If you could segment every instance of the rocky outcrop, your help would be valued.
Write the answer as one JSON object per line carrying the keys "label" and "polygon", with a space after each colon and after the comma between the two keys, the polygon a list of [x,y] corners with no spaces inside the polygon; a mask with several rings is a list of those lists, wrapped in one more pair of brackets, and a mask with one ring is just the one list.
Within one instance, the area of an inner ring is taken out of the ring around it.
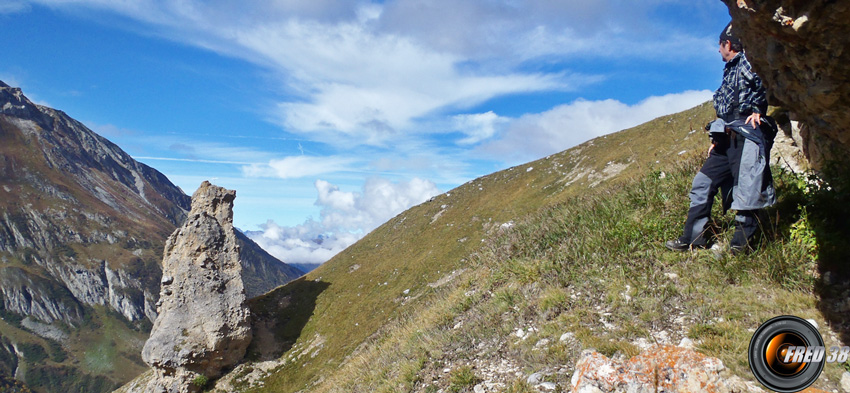
{"label": "rocky outcrop", "polygon": [[72,326],[76,325],[83,319],[83,311],[82,307],[67,289],[58,285],[53,281],[28,272],[23,269],[15,267],[0,268],[0,294],[2,294],[2,309],[8,312],[32,316],[42,321],[49,323],[57,320],[62,321]]}
{"label": "rocky outcrop", "polygon": [[639,355],[627,361],[613,360],[593,351],[585,351],[577,364],[571,382],[573,393],[599,393],[620,392],[643,393],[669,392],[692,393],[742,393],[746,392],[761,393],[766,392],[754,384],[745,382],[739,378],[724,374],[725,367],[720,360],[703,355],[689,349],[667,345],[651,347]]}
{"label": "rocky outcrop", "polygon": [[821,168],[828,160],[839,159],[843,164],[850,149],[850,111],[845,110],[850,104],[850,52],[847,48],[850,41],[850,3],[843,1],[819,0],[723,0],[729,8],[734,27],[741,34],[750,61],[766,83],[773,105],[779,105],[790,110],[794,119],[806,123],[802,130],[803,149],[814,168]]}
{"label": "rocky outcrop", "polygon": [[163,263],[162,287],[157,311],[159,315],[154,324],[151,335],[142,352],[143,360],[153,368],[154,376],[144,388],[144,392],[188,392],[198,390],[202,384],[193,382],[218,377],[224,368],[233,366],[243,357],[252,337],[250,325],[250,312],[247,306],[236,234],[232,224],[232,210],[235,192],[204,182],[192,197],[192,209],[185,224],[176,230],[166,242]]}
{"label": "rocky outcrop", "polygon": [[802,150],[803,142],[803,130],[806,126],[798,121],[791,120],[791,115],[784,111],[779,113],[774,113],[779,129],[775,138],[771,153],[771,164],[779,165],[796,173],[802,173],[811,168]]}

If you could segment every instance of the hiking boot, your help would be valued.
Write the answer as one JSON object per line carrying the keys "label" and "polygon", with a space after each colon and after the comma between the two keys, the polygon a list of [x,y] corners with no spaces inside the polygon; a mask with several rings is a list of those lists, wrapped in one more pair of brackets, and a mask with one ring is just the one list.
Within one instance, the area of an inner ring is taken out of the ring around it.
{"label": "hiking boot", "polygon": [[695,243],[691,244],[683,242],[679,239],[673,239],[675,240],[670,240],[665,243],[665,246],[669,249],[673,251],[686,251],[694,249],[704,249],[707,247],[706,244],[699,243]]}
{"label": "hiking boot", "polygon": [[665,243],[665,246],[669,249],[673,251],[688,251],[690,248],[690,244],[686,243],[683,242],[678,239],[673,239],[675,240],[670,240]]}

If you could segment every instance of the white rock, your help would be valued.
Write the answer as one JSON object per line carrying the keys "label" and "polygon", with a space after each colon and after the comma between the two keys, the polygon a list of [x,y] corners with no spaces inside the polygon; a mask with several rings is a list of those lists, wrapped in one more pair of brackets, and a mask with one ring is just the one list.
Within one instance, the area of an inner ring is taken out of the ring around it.
{"label": "white rock", "polygon": [[542,373],[539,372],[531,374],[527,379],[526,382],[530,385],[537,385],[541,383],[544,376]]}
{"label": "white rock", "polygon": [[850,393],[850,372],[845,371],[842,375],[840,382],[840,385],[844,392],[849,393]]}
{"label": "white rock", "polygon": [[811,319],[807,319],[806,321],[808,322],[817,330],[819,327],[818,323],[815,320]]}

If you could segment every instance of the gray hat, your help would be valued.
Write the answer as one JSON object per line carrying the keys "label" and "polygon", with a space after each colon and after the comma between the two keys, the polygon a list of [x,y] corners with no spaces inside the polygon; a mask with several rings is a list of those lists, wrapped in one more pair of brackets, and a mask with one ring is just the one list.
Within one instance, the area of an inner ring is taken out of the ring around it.
{"label": "gray hat", "polygon": [[720,35],[720,42],[730,41],[733,44],[742,44],[740,38],[737,34],[733,29],[732,22],[729,23],[723,30]]}

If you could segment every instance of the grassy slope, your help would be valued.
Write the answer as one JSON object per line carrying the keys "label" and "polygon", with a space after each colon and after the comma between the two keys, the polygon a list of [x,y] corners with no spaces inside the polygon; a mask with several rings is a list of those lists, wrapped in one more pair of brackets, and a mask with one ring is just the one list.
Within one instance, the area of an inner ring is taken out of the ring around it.
{"label": "grassy slope", "polygon": [[[819,285],[814,271],[817,252],[796,243],[815,236],[800,223],[799,201],[789,200],[774,211],[773,240],[751,257],[715,259],[710,252],[677,254],[662,249],[661,241],[677,236],[687,208],[687,191],[708,142],[700,127],[713,117],[710,105],[702,106],[592,141],[553,156],[477,179],[397,216],[309,275],[252,301],[258,334],[248,356],[251,360],[285,359],[284,365],[270,371],[262,386],[236,383],[236,387],[257,392],[332,391],[461,391],[486,377],[501,382],[505,391],[526,391],[525,375],[544,370],[550,380],[565,385],[580,349],[595,348],[608,355],[637,353],[641,340],[678,342],[683,336],[695,340],[700,351],[721,358],[735,374],[751,379],[744,357],[752,330],[769,317],[787,313],[818,320],[822,327],[836,324],[838,337],[825,333],[828,345],[847,335],[843,309],[834,310],[826,298],[845,296],[844,287]],[[842,367],[830,364],[818,384],[833,388]],[[799,182],[789,181],[782,188],[788,195],[799,189]],[[513,333],[531,328],[531,339],[519,340]],[[717,222],[728,233],[731,214]],[[493,365],[502,362],[509,364],[509,373]],[[237,369],[241,376],[254,367]]]}
{"label": "grassy slope", "polygon": [[[494,233],[473,258],[473,268],[414,315],[393,325],[386,335],[377,337],[340,369],[309,390],[313,392],[332,392],[462,391],[483,380],[499,382],[504,392],[534,391],[524,382],[531,373],[542,372],[546,379],[566,388],[581,349],[594,348],[606,355],[631,357],[639,352],[640,341],[677,344],[684,337],[694,340],[698,351],[721,358],[733,374],[752,380],[746,361],[747,347],[754,328],[771,317],[787,313],[817,320],[828,346],[838,345],[840,337],[847,341],[847,283],[827,285],[817,277],[816,252],[798,242],[807,236],[794,235],[790,225],[808,222],[793,214],[795,206],[781,205],[772,211],[782,218],[774,223],[770,242],[750,256],[715,258],[710,251],[680,254],[666,251],[659,242],[676,235],[687,203],[686,192],[700,159],[694,159],[677,168],[605,189],[529,215],[510,229]],[[816,387],[833,390],[847,365],[828,364]],[[731,214],[720,221],[723,239],[729,239]],[[794,194],[794,182],[785,182],[781,189]],[[516,333],[521,329],[528,335],[519,338]]]}
{"label": "grassy slope", "polygon": [[[264,339],[261,333],[257,342],[284,343],[276,351],[255,349],[249,356],[256,358],[275,357],[297,342],[288,355],[297,354],[312,343],[322,342],[321,349],[288,365],[264,381],[269,391],[295,391],[336,369],[359,345],[396,319],[416,313],[431,302],[439,289],[433,285],[457,270],[471,267],[468,256],[479,248],[488,231],[508,222],[585,192],[589,186],[609,176],[626,178],[679,161],[681,151],[703,151],[707,140],[701,128],[712,116],[711,105],[703,105],[677,115],[661,118],[638,127],[591,141],[559,154],[477,179],[402,213],[302,279],[255,300],[253,307],[259,321],[275,339]],[[618,164],[628,165],[621,172],[611,171]],[[258,345],[266,350],[270,345]]]}
{"label": "grassy slope", "polygon": [[27,359],[19,364],[23,371],[27,385],[37,391],[106,391],[114,389],[117,384],[131,379],[148,367],[142,363],[138,352],[148,335],[123,322],[123,318],[99,305],[90,311],[84,328],[71,330],[66,341],[60,345],[54,341],[39,337],[13,323],[0,320],[0,335],[8,338],[19,345],[36,345],[41,347],[48,356],[46,359]]}

